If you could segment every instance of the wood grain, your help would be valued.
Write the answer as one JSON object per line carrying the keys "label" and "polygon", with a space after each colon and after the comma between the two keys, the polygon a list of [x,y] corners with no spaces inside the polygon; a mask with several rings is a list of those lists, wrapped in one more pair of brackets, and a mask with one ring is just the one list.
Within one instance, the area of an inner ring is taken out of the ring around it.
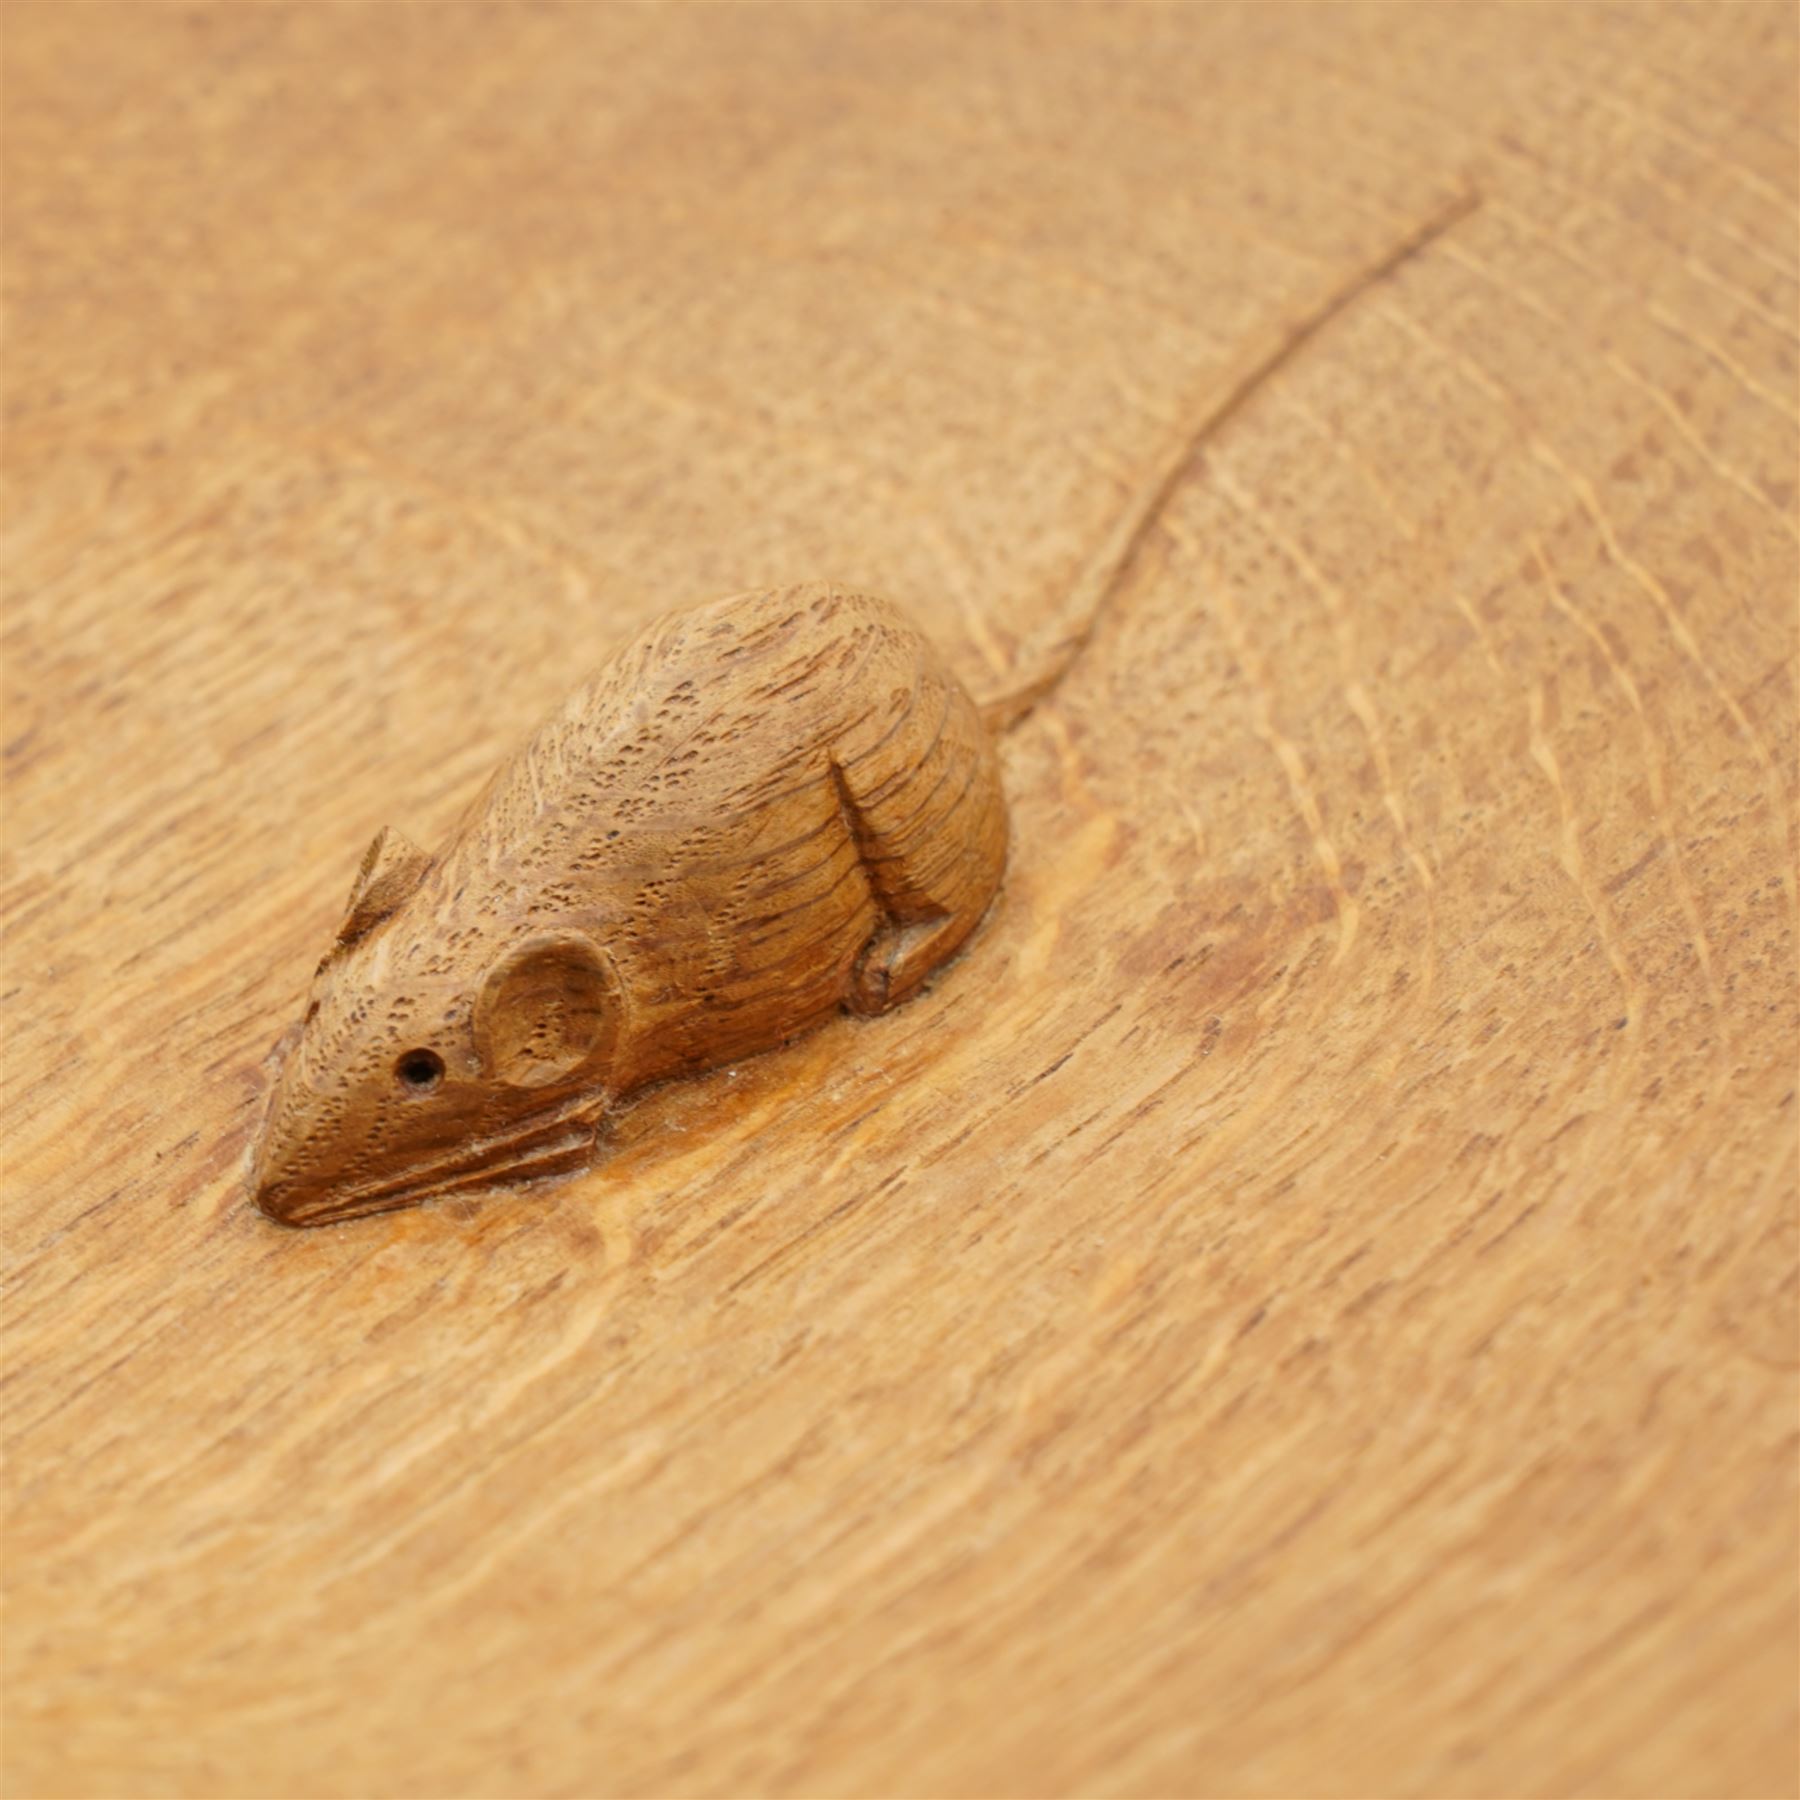
{"label": "wood grain", "polygon": [[[1791,1794],[1796,1790],[1796,353],[1796,26],[1788,5],[1026,8],[174,6],[6,9],[5,1221],[5,1786],[12,1795]],[[523,1207],[453,1201],[305,1234],[270,1225],[244,1191],[267,1044],[296,1012],[361,850],[385,823],[433,846],[532,722],[672,599],[830,577],[906,605],[978,696],[1012,692],[1069,633],[1071,596],[1149,482],[1174,468],[1099,628],[1003,753],[1014,857],[980,949],[890,1016],[853,1019],[645,1100],[607,1164]],[[1347,299],[1188,456],[1194,421],[1296,322],[1468,196],[1473,210]]]}

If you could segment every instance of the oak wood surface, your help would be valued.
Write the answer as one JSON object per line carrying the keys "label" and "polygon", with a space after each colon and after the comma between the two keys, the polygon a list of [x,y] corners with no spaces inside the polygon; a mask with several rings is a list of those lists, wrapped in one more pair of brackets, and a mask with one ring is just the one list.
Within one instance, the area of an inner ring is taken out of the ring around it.
{"label": "oak wood surface", "polygon": [[[9,5],[4,14],[5,562],[5,1789],[15,1795],[1794,1793],[1796,1786],[1796,283],[1796,24],[1788,5],[1038,8],[148,4]],[[1013,852],[998,912],[922,998],[644,1099],[609,1162],[522,1205],[457,1201],[297,1234],[249,1207],[244,1166],[273,1036],[295,1013],[363,847],[383,824],[434,845],[497,762],[611,646],[674,603],[823,576],[899,599],[980,698],[1013,691],[1080,628],[1071,597],[1160,471],[1171,476],[1070,676],[1005,741]],[[1196,424],[1286,332],[1294,347],[1196,443]]]}

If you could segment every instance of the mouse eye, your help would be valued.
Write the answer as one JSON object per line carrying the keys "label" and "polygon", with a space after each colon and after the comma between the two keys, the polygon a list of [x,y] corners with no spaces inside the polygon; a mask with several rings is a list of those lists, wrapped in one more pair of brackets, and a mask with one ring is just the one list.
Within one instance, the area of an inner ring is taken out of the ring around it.
{"label": "mouse eye", "polygon": [[414,1049],[405,1053],[396,1064],[396,1074],[403,1085],[411,1091],[422,1094],[436,1088],[444,1074],[444,1064],[441,1057],[429,1049]]}

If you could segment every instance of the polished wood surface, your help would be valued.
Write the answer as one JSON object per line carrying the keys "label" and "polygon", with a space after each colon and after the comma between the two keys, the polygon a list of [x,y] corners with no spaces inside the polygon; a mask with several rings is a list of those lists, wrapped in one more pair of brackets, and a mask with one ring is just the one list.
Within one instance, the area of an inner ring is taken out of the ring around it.
{"label": "polished wood surface", "polygon": [[[5,8],[5,1389],[4,1787],[20,1795],[1791,1794],[1796,1790],[1796,336],[1796,39],[1792,7],[22,5]],[[1012,860],[976,944],[913,1001],[646,1095],[590,1173],[497,1204],[457,1198],[305,1233],[271,1224],[246,1193],[269,1044],[298,1013],[364,847],[387,824],[434,851],[493,770],[595,665],[675,602],[826,577],[903,605],[978,700],[1027,692],[1072,639],[1109,544],[1126,554],[1077,662],[1002,744]]]}

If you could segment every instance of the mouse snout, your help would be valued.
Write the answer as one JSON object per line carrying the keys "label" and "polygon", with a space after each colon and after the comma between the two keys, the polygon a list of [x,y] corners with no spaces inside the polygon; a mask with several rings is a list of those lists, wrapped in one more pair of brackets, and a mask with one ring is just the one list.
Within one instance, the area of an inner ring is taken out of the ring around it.
{"label": "mouse snout", "polygon": [[295,1222],[303,1208],[302,1197],[305,1189],[299,1152],[301,1133],[295,1130],[290,1107],[284,1105],[284,1096],[278,1090],[259,1140],[252,1166],[249,1189],[257,1207],[267,1215],[283,1222]]}
{"label": "mouse snout", "polygon": [[253,1197],[258,1208],[268,1217],[282,1223],[293,1224],[302,1222],[305,1210],[301,1197],[300,1184],[285,1179],[253,1184]]}
{"label": "mouse snout", "polygon": [[308,1080],[299,1051],[298,1032],[285,1043],[252,1161],[249,1188],[256,1205],[268,1216],[286,1223],[297,1223],[305,1216],[309,1196],[317,1202],[316,1164],[326,1125],[319,1095]]}

